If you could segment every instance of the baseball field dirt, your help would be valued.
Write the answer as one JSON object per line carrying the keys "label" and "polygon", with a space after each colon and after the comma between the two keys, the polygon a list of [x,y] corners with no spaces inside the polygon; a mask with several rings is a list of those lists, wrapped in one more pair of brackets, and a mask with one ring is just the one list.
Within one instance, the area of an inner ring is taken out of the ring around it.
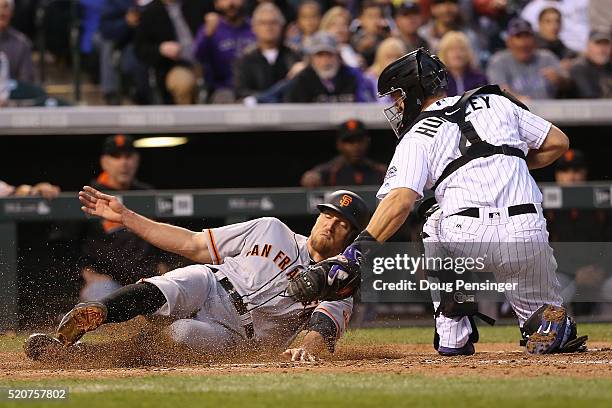
{"label": "baseball field dirt", "polygon": [[211,357],[197,356],[163,343],[128,327],[113,327],[84,339],[85,345],[79,354],[59,355],[45,363],[29,361],[20,349],[24,335],[5,335],[0,338],[0,406],[24,406],[23,401],[7,400],[7,389],[23,389],[68,388],[68,399],[61,401],[37,401],[35,405],[92,407],[123,406],[178,406],[251,407],[281,405],[289,407],[329,406],[496,407],[516,406],[587,407],[612,407],[612,325],[584,324],[579,327],[580,333],[590,335],[589,350],[583,353],[542,356],[527,356],[519,346],[516,327],[483,328],[475,356],[446,358],[438,356],[431,347],[431,328],[361,329],[349,332],[339,345],[335,356],[316,363],[289,363],[276,354],[256,355],[248,353]]}

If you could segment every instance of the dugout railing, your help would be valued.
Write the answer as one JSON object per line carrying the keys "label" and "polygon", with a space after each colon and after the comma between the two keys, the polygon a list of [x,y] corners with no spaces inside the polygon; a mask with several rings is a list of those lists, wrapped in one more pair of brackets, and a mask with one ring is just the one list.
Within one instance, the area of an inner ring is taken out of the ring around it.
{"label": "dugout railing", "polygon": [[[345,120],[358,117],[371,129],[390,129],[382,113],[383,105],[377,104],[267,104],[249,108],[239,105],[148,106],[28,108],[14,108],[0,110],[0,135],[74,135],[128,133],[196,133],[276,131],[317,130],[332,129]],[[612,124],[612,99],[605,100],[541,100],[529,102],[530,110],[559,126],[596,126]]]}

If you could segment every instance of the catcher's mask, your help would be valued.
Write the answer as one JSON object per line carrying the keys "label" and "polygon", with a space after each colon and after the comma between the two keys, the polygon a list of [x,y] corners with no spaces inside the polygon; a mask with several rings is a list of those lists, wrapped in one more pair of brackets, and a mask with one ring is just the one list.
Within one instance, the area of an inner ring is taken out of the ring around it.
{"label": "catcher's mask", "polygon": [[446,68],[436,55],[430,55],[423,47],[403,56],[386,67],[381,74],[378,80],[378,98],[390,95],[394,98],[394,104],[383,111],[398,139],[407,130],[421,111],[424,101],[429,96],[436,95],[447,87],[447,73]]}

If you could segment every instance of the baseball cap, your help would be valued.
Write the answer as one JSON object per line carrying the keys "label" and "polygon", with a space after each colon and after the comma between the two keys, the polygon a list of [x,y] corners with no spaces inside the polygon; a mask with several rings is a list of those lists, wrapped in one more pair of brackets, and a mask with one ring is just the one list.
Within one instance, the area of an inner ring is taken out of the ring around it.
{"label": "baseball cap", "polygon": [[569,149],[556,161],[555,166],[555,170],[579,169],[586,168],[587,165],[584,153],[582,151],[573,149]]}
{"label": "baseball cap", "polygon": [[335,37],[328,33],[323,31],[319,31],[306,38],[305,43],[305,50],[308,55],[313,55],[322,52],[338,53],[337,47],[337,43]]}
{"label": "baseball cap", "polygon": [[367,130],[364,123],[356,119],[349,119],[341,124],[338,129],[337,135],[337,139],[342,141],[346,141],[359,139],[363,138],[367,136]]}
{"label": "baseball cap", "polygon": [[326,196],[323,203],[317,205],[318,211],[323,211],[326,209],[335,211],[343,215],[357,231],[361,231],[366,228],[370,217],[369,211],[366,203],[361,197],[352,191],[344,190],[338,190]]}
{"label": "baseball cap", "polygon": [[117,134],[119,135],[110,136],[105,139],[102,148],[102,155],[117,155],[124,152],[132,152],[136,151],[134,144],[133,138],[129,136],[121,134]]}
{"label": "baseball cap", "polygon": [[397,15],[401,15],[420,14],[420,9],[419,5],[415,2],[407,0],[402,3],[398,6],[396,8],[396,13]]}
{"label": "baseball cap", "polygon": [[534,33],[530,23],[528,21],[521,18],[513,18],[509,23],[507,28],[507,32],[508,36],[515,36],[522,33],[527,33],[532,34]]}
{"label": "baseball cap", "polygon": [[589,37],[589,41],[596,42],[605,41],[612,42],[612,33],[607,31],[594,30],[590,32]]}

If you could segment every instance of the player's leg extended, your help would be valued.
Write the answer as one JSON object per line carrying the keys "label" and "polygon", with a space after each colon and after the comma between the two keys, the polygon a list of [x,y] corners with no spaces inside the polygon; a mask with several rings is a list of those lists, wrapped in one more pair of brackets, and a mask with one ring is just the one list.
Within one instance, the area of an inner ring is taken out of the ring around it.
{"label": "player's leg extended", "polygon": [[34,359],[44,347],[54,343],[70,346],[76,342],[86,333],[96,329],[104,323],[117,323],[129,320],[139,315],[159,314],[179,318],[189,317],[197,312],[208,295],[211,282],[217,282],[213,279],[207,279],[206,271],[212,274],[205,266],[197,265],[187,267],[174,270],[164,275],[145,279],[144,281],[121,288],[99,301],[82,303],[77,305],[64,316],[55,333],[50,335],[42,334],[36,334],[29,337],[25,345],[26,353]]}
{"label": "player's leg extended", "polygon": [[96,329],[104,323],[116,323],[126,321],[136,316],[153,313],[166,302],[164,295],[156,286],[148,283],[138,283],[123,287],[104,298],[98,301],[79,303],[63,317],[55,333],[50,334],[36,333],[28,337],[25,343],[24,348],[27,356],[35,360],[41,359],[51,349],[55,347],[72,346],[86,333]]}

